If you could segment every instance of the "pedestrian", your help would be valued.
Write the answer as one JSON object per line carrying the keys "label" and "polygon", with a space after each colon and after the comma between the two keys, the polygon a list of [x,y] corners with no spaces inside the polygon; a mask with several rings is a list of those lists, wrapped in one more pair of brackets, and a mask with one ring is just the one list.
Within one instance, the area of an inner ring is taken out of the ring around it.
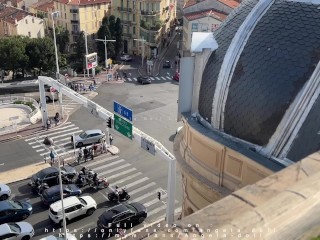
{"label": "pedestrian", "polygon": [[109,139],[110,147],[112,145],[113,139],[113,137],[110,133],[109,135]]}
{"label": "pedestrian", "polygon": [[103,145],[103,152],[106,153],[107,151],[107,145],[106,140],[104,140]]}
{"label": "pedestrian", "polygon": [[102,154],[103,153],[104,143],[102,140],[99,145],[100,149],[100,153]]}
{"label": "pedestrian", "polygon": [[84,155],[84,160],[87,161],[88,156],[89,152],[87,148],[85,147],[83,151]]}
{"label": "pedestrian", "polygon": [[97,146],[96,143],[93,143],[92,146],[92,154],[94,157],[94,153],[95,154],[97,150]]}
{"label": "pedestrian", "polygon": [[47,126],[47,131],[51,126],[51,122],[49,118],[48,118],[46,122]]}
{"label": "pedestrian", "polygon": [[54,163],[54,157],[55,157],[53,152],[51,149],[50,155],[51,163],[51,167]]}

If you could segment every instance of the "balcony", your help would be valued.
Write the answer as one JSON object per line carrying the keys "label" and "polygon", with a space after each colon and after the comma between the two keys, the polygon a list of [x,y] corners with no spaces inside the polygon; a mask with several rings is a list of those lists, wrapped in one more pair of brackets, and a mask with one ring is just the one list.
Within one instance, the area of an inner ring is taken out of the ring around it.
{"label": "balcony", "polygon": [[79,13],[79,10],[77,9],[70,9],[70,13]]}
{"label": "balcony", "polygon": [[71,24],[79,24],[79,20],[71,20]]}
{"label": "balcony", "polygon": [[117,7],[118,11],[123,12],[132,12],[132,9],[131,8]]}
{"label": "balcony", "polygon": [[143,28],[140,28],[140,37],[145,39],[147,43],[151,46],[157,46],[158,42],[159,32],[161,31],[157,31],[147,30]]}
{"label": "balcony", "polygon": [[160,14],[160,11],[147,11],[141,10],[141,15],[145,16],[149,16],[152,17]]}
{"label": "balcony", "polygon": [[131,26],[132,22],[130,21],[123,20],[120,22],[124,25],[128,25]]}
{"label": "balcony", "polygon": [[153,22],[154,23],[147,22],[143,20],[141,20],[140,23],[140,27],[147,31],[156,31],[160,30],[163,24],[162,22],[158,20]]}
{"label": "balcony", "polygon": [[132,34],[128,33],[123,33],[123,35],[122,33],[123,37],[128,38],[132,38]]}
{"label": "balcony", "polygon": [[80,33],[80,31],[72,31],[72,33],[71,31],[72,35],[79,35]]}

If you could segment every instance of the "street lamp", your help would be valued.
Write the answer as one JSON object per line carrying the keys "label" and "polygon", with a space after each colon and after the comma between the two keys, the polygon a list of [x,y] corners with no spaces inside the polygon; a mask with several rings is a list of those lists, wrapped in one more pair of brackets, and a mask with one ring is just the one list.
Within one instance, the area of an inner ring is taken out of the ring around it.
{"label": "street lamp", "polygon": [[95,39],[96,41],[100,41],[104,42],[105,50],[105,66],[107,70],[108,68],[107,59],[108,61],[107,54],[107,48],[106,43],[109,42],[116,42],[116,40],[107,40],[106,37],[106,35],[104,39]]}
{"label": "street lamp", "polygon": [[133,39],[136,41],[142,42],[142,67],[143,69],[144,55],[144,45],[146,41],[143,36],[141,39]]}
{"label": "street lamp", "polygon": [[56,78],[60,77],[59,76],[59,71],[58,56],[57,48],[56,39],[55,29],[54,18],[55,17],[59,16],[60,12],[58,11],[56,11],[51,13],[52,21],[53,30],[54,42],[55,50],[56,66]]}

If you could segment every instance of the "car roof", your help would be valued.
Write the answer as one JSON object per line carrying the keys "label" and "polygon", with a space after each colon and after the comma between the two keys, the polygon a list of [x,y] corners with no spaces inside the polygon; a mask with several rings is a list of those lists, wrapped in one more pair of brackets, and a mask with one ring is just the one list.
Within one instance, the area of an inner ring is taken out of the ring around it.
{"label": "car roof", "polygon": [[167,62],[171,62],[168,60],[164,61]]}
{"label": "car roof", "polygon": [[50,167],[46,168],[40,171],[46,174],[53,173],[53,172],[57,172],[59,170],[55,167]]}
{"label": "car roof", "polygon": [[114,218],[117,215],[124,212],[128,211],[128,209],[125,205],[121,204],[117,205],[116,206],[111,208],[107,210],[103,213],[104,217],[109,217],[110,219],[110,217]]}
{"label": "car roof", "polygon": [[[81,203],[77,196],[72,196],[64,199],[63,198],[64,208],[71,206],[70,205],[78,204]],[[56,211],[61,211],[62,207],[62,205],[61,200],[58,201],[50,205],[50,209],[51,208]]]}
{"label": "car roof", "polygon": [[[52,194],[59,192],[60,192],[60,185],[56,185],[54,186],[53,186],[45,190],[47,194],[51,195]],[[63,185],[63,189],[67,188],[66,187],[66,185]]]}
{"label": "car roof", "polygon": [[12,209],[12,205],[7,201],[9,200],[4,200],[6,201],[0,201],[0,211],[8,209]]}
{"label": "car roof", "polygon": [[1,224],[0,227],[0,236],[6,234],[6,233],[10,233],[11,231],[11,230],[8,224],[6,222],[5,224]]}
{"label": "car roof", "polygon": [[99,129],[93,129],[91,130],[87,130],[85,131],[87,135],[88,134],[97,133],[101,133],[103,132]]}

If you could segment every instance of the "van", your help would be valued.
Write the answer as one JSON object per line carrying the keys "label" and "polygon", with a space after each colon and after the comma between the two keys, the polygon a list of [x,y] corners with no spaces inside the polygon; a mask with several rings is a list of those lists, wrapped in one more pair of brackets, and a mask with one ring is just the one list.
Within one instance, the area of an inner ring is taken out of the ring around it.
{"label": "van", "polygon": [[[67,223],[73,219],[85,215],[89,216],[92,215],[97,208],[97,204],[95,200],[90,196],[83,196],[79,197],[74,196],[63,199],[63,203],[65,212],[65,216]],[[50,205],[49,212],[49,218],[55,223],[61,225],[59,226],[63,226],[62,205],[62,201],[60,200]]]}

